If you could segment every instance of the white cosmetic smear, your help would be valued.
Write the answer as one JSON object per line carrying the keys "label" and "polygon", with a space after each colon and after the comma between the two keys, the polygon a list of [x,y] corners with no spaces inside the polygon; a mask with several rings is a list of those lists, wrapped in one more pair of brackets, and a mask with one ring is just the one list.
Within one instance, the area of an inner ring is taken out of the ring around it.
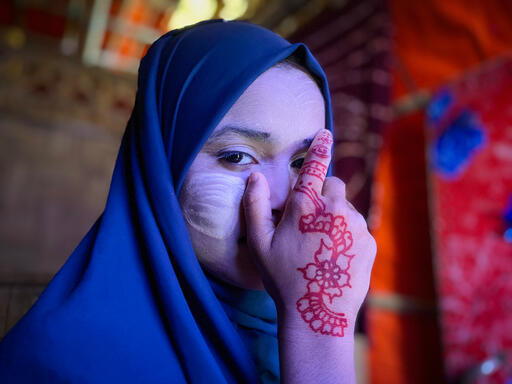
{"label": "white cosmetic smear", "polygon": [[239,215],[239,209],[246,185],[246,181],[239,177],[219,173],[201,172],[197,172],[187,179],[180,194],[180,202],[184,216],[188,223],[197,230],[213,238],[222,239],[226,238],[233,234]]}

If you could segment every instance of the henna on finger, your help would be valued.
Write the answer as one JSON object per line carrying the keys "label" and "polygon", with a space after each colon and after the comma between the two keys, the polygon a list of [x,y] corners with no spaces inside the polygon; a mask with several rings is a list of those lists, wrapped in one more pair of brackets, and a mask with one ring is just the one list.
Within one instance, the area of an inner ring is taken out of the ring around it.
{"label": "henna on finger", "polygon": [[303,164],[299,173],[299,176],[293,190],[296,191],[302,192],[301,187],[308,185],[319,192],[321,191],[327,172],[331,157],[332,135],[328,130],[325,129],[321,132],[317,133],[313,142],[307,153]]}
{"label": "henna on finger", "polygon": [[351,261],[354,256],[348,253],[353,243],[352,233],[347,228],[347,224],[344,216],[332,214],[326,211],[325,203],[319,198],[315,191],[307,187],[303,187],[302,191],[312,200],[316,208],[314,213],[302,215],[299,220],[299,230],[303,233],[324,233],[329,239],[331,244],[326,244],[321,237],[319,245],[313,256],[313,261],[302,268],[296,268],[303,273],[304,279],[308,281],[307,286],[307,292],[296,302],[296,306],[303,319],[313,331],[328,335],[342,337],[344,336],[344,330],[349,324],[345,313],[337,312],[329,307],[334,298],[343,296],[342,288],[352,288],[350,281],[351,276],[349,270]]}
{"label": "henna on finger", "polygon": [[296,307],[302,318],[314,332],[332,336],[343,337],[349,324],[346,314],[335,310],[331,306],[334,299],[343,296],[343,289],[351,288],[349,270],[351,261],[354,256],[348,253],[353,243],[352,233],[347,229],[347,223],[343,215],[334,215],[326,210],[326,205],[321,195],[331,157],[330,152],[333,141],[331,133],[325,129],[317,135],[308,152],[293,191],[303,194],[313,203],[314,211],[300,216],[298,226],[301,233],[320,233],[327,236],[328,244],[321,237],[318,247],[314,253],[312,262],[301,268],[296,269],[302,273],[307,283],[306,292],[296,303]]}

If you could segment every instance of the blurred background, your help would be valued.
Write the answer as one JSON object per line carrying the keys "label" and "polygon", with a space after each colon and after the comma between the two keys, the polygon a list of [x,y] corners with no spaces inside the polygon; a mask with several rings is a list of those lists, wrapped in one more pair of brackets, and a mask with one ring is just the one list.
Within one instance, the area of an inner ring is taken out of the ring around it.
{"label": "blurred background", "polygon": [[210,18],[245,19],[271,29],[292,42],[305,42],[325,69],[330,83],[335,118],[335,174],[347,183],[348,198],[366,217],[379,246],[369,293],[357,325],[357,366],[359,383],[512,383],[512,2],[504,0],[381,0],[0,0],[0,338],[24,314],[83,237],[103,209],[120,140],[133,105],[138,64],[150,44],[164,32]]}

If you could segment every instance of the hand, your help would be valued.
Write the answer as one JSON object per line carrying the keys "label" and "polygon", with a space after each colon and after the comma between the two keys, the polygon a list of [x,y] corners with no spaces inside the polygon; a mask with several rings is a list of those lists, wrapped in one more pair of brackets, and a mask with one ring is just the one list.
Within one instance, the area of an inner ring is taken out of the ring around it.
{"label": "hand", "polygon": [[299,329],[306,324],[312,331],[339,337],[346,335],[345,327],[352,331],[357,314],[368,291],[371,271],[376,252],[376,245],[364,219],[345,198],[345,185],[338,177],[325,177],[331,159],[332,135],[329,130],[323,129],[317,133],[308,151],[295,186],[288,196],[282,217],[277,226],[273,224],[270,202],[270,193],[267,181],[262,173],[253,173],[258,179],[248,183],[243,199],[247,228],[247,241],[260,271],[265,288],[275,301],[279,313],[295,312]]}

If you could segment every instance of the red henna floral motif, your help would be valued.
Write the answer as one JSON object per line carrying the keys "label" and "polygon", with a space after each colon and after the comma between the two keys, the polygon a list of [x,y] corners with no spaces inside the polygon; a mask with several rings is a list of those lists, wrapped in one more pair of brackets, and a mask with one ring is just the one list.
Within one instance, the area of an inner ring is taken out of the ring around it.
{"label": "red henna floral motif", "polygon": [[301,182],[294,190],[305,193],[315,206],[315,213],[302,215],[299,221],[299,230],[303,233],[321,233],[327,235],[327,239],[321,238],[319,247],[314,254],[314,261],[301,268],[297,268],[308,282],[307,293],[297,301],[296,306],[302,317],[309,325],[312,330],[328,335],[342,337],[344,336],[344,329],[349,325],[344,313],[337,313],[328,307],[336,297],[341,297],[343,293],[342,288],[351,288],[349,270],[351,261],[354,256],[346,252],[352,247],[353,241],[351,232],[347,230],[347,224],[343,216],[335,216],[325,211],[326,207],[314,189]]}
{"label": "red henna floral motif", "polygon": [[322,238],[320,248],[315,253],[315,263],[309,263],[303,268],[297,268],[302,271],[305,279],[309,280],[308,287],[308,291],[316,293],[322,292],[328,296],[330,301],[335,297],[342,295],[341,287],[351,287],[349,282],[350,276],[347,271],[349,267],[352,256],[342,255],[337,258],[333,258],[333,248],[326,246]]}
{"label": "red henna floral motif", "polygon": [[297,301],[297,308],[301,314],[303,319],[310,325],[310,328],[317,332],[328,335],[342,337],[344,336],[344,329],[349,325],[344,313],[337,313],[327,308],[324,303],[320,294],[305,294],[302,298]]}

